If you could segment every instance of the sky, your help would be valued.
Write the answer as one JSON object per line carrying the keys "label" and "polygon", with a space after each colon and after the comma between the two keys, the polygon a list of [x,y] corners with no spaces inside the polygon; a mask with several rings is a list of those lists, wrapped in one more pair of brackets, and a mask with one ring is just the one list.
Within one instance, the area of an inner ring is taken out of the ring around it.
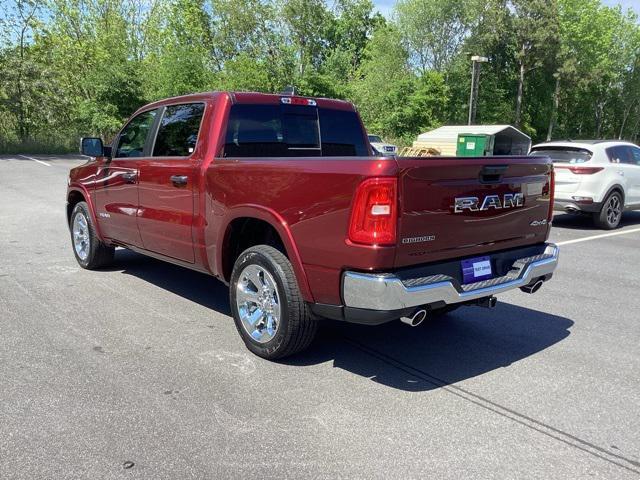
{"label": "sky", "polygon": [[[632,9],[640,16],[640,0],[601,0],[605,5],[612,6],[621,5],[623,10]],[[382,14],[386,16],[390,16],[394,5],[396,3],[395,0],[373,0],[376,7]]]}

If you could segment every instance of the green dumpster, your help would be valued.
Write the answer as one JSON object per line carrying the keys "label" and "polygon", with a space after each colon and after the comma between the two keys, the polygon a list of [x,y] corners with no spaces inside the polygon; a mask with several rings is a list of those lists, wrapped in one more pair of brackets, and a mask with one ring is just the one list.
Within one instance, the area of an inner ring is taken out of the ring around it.
{"label": "green dumpster", "polygon": [[493,154],[494,142],[494,136],[485,134],[459,134],[457,144],[456,155],[460,157],[476,157],[489,156]]}

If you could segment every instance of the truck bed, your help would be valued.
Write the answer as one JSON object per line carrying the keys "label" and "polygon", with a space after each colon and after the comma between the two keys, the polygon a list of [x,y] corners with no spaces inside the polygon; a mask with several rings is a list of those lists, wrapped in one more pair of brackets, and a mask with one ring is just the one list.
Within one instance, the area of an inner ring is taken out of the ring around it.
{"label": "truck bed", "polygon": [[[258,205],[278,218],[291,233],[316,302],[340,304],[340,276],[344,270],[382,271],[481,254],[544,242],[548,233],[551,162],[544,157],[442,158],[311,157],[279,158],[223,158],[211,163],[206,177],[208,197],[206,209],[215,213],[205,230],[205,235],[216,235],[220,226],[246,205]],[[373,177],[394,177],[398,179],[398,201],[397,237],[395,245],[358,245],[347,238],[354,193],[364,180]],[[491,195],[498,195],[502,208],[495,205],[483,210],[466,209],[459,213],[453,211],[456,198],[478,198],[479,202]],[[504,208],[504,195],[523,194],[523,205]],[[251,202],[247,201],[247,188],[251,188]]]}

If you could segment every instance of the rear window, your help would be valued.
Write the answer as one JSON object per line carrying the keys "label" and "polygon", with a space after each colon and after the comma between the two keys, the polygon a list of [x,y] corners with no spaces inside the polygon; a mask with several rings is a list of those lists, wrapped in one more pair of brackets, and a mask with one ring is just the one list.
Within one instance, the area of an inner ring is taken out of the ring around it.
{"label": "rear window", "polygon": [[566,147],[539,147],[531,150],[530,155],[542,155],[549,156],[554,163],[565,163],[576,164],[588,162],[592,156],[592,152],[585,149]]}
{"label": "rear window", "polygon": [[318,156],[367,156],[369,152],[365,144],[361,125],[357,115],[354,111],[331,110],[299,105],[264,105],[236,104],[231,107],[225,140],[224,156],[229,157],[295,157]]}
{"label": "rear window", "polygon": [[376,135],[368,135],[368,138],[370,142],[375,143],[383,143],[381,137],[380,137]]}

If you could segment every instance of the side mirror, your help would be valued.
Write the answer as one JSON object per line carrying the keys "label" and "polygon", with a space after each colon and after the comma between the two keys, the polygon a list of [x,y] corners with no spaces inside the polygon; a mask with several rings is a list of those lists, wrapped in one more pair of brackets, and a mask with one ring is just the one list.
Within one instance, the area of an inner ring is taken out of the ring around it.
{"label": "side mirror", "polygon": [[102,140],[100,138],[90,137],[82,137],[80,144],[80,153],[83,155],[93,157],[99,157],[104,156],[104,149]]}

